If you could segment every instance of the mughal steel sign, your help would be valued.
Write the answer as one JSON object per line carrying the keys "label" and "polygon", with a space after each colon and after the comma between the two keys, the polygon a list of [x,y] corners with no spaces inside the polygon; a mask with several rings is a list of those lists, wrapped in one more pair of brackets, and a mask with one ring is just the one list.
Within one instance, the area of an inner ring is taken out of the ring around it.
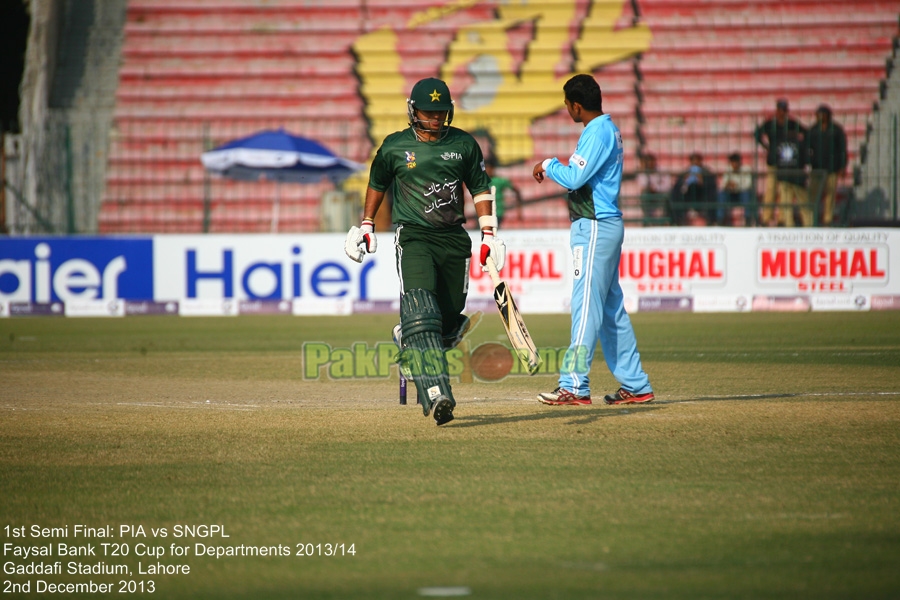
{"label": "mughal steel sign", "polygon": [[758,280],[760,284],[789,282],[796,283],[796,291],[851,291],[853,283],[884,284],[888,282],[887,266],[889,261],[890,248],[884,245],[876,246],[864,246],[854,248],[827,248],[821,247],[789,248],[760,248],[758,259]]}
{"label": "mughal steel sign", "polygon": [[891,284],[896,287],[900,274],[892,272],[900,256],[892,256],[900,247],[900,236],[892,230],[798,230],[791,232],[785,231],[762,235],[757,246],[756,282],[760,288],[789,290],[794,293],[827,294],[848,294],[854,292],[878,292],[891,289]]}
{"label": "mughal steel sign", "polygon": [[720,287],[724,284],[727,252],[724,246],[685,249],[639,248],[623,250],[619,268],[620,280],[634,283],[637,293],[664,293],[688,291],[692,286],[699,283]]}

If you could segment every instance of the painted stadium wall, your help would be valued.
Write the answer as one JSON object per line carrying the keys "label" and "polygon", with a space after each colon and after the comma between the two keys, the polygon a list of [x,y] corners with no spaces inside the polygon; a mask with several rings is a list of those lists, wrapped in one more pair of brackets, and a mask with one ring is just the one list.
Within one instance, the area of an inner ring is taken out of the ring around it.
{"label": "painted stadium wall", "polygon": [[[301,235],[168,235],[124,237],[37,237],[0,239],[0,317],[48,315],[85,316],[118,316],[152,314],[231,316],[241,314],[280,313],[299,315],[335,315],[365,312],[398,312],[398,284],[389,236],[382,234],[382,247],[358,266],[343,254],[344,234],[309,234]],[[900,231],[891,229],[745,229],[739,228],[627,228],[619,272],[629,312],[656,311],[706,312],[745,311],[874,310],[900,309]],[[567,230],[510,230],[502,234],[509,252],[503,272],[523,313],[568,313],[573,273]],[[470,309],[493,310],[490,279],[475,265],[470,270]]]}

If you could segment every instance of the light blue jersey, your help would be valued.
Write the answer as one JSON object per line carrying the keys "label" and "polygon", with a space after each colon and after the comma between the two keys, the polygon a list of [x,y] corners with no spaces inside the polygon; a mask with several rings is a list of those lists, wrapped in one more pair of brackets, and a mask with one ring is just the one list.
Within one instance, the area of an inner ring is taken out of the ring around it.
{"label": "light blue jersey", "polygon": [[551,159],[545,166],[546,175],[552,180],[569,190],[569,212],[573,221],[578,218],[599,219],[622,216],[618,203],[622,174],[624,147],[621,134],[609,115],[602,115],[591,120],[583,130],[574,152],[565,167],[557,158]]}
{"label": "light blue jersey", "polygon": [[621,134],[608,115],[599,115],[587,124],[566,167],[556,157],[544,163],[545,174],[552,180],[570,190],[568,197],[569,210],[572,221],[570,236],[574,282],[571,301],[572,321],[570,345],[560,369],[559,387],[582,397],[590,397],[590,369],[599,340],[608,369],[626,391],[636,394],[652,393],[648,376],[643,370],[632,325],[624,307],[624,296],[619,283],[618,272],[624,228],[618,201],[622,175],[623,145]]}

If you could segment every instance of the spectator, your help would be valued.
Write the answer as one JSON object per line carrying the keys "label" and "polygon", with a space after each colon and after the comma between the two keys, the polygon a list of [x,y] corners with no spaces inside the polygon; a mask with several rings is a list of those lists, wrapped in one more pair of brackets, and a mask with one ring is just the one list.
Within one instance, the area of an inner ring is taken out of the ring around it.
{"label": "spectator", "polygon": [[780,206],[778,224],[788,227],[794,227],[794,216],[795,208],[799,213],[801,225],[806,227],[813,226],[813,212],[809,203],[807,188],[808,144],[804,136],[798,131],[787,131],[785,136],[780,140],[776,160],[779,202]]}
{"label": "spectator", "polygon": [[495,158],[491,157],[485,160],[485,166],[486,172],[491,179],[491,185],[494,189],[496,209],[496,215],[498,222],[498,226],[502,224],[505,213],[506,201],[505,196],[507,191],[512,195],[516,209],[516,219],[522,222],[522,198],[520,192],[509,179],[499,176],[495,174],[496,162]]}
{"label": "spectator", "polygon": [[671,219],[668,203],[670,190],[672,186],[672,179],[670,174],[658,171],[656,156],[650,152],[641,156],[641,169],[638,173],[636,179],[640,189],[640,200],[645,224],[651,223],[656,224]]}
{"label": "spectator", "polygon": [[[798,121],[788,116],[789,108],[788,101],[784,98],[777,100],[775,115],[766,120],[756,128],[754,135],[755,139],[766,151],[767,176],[761,218],[763,225],[774,226],[778,224],[785,224],[785,217],[777,215],[775,209],[776,196],[778,189],[778,157],[784,143],[791,139],[805,140],[806,130]],[[792,214],[789,221],[793,222]]]}
{"label": "spectator", "polygon": [[753,196],[753,178],[748,167],[742,165],[742,156],[736,152],[729,155],[728,159],[730,170],[723,174],[721,181],[721,188],[718,197],[717,225],[732,225],[730,204],[739,204],[743,209],[744,215],[750,225],[756,225],[756,209],[754,205],[748,212]]}
{"label": "spectator", "polygon": [[705,225],[715,221],[717,200],[716,175],[703,165],[703,158],[700,153],[694,152],[689,157],[690,165],[688,169],[678,177],[671,191],[671,202],[674,222],[678,225]]}
{"label": "spectator", "polygon": [[838,124],[834,122],[832,112],[829,106],[824,104],[819,106],[816,112],[816,122],[809,131],[809,155],[811,170],[809,193],[811,201],[817,203],[820,196],[822,210],[820,223],[826,227],[832,224],[838,177],[844,174],[847,164],[847,141],[844,129]]}

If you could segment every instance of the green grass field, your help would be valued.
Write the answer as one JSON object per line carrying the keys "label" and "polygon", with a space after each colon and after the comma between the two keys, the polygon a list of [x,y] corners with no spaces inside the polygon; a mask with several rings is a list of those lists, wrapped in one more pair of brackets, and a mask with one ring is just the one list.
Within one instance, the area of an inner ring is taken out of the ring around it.
{"label": "green grass field", "polygon": [[[304,379],[303,342],[322,341],[336,348],[388,340],[395,316],[75,319],[0,319],[0,529],[6,566],[62,562],[63,575],[16,574],[4,566],[5,597],[34,597],[39,580],[56,583],[132,581],[159,598],[413,599],[429,593],[465,593],[483,599],[680,598],[897,598],[900,585],[900,312],[782,314],[636,314],[633,319],[643,360],[657,393],[657,402],[640,407],[546,407],[534,395],[555,386],[554,375],[510,376],[497,383],[454,383],[457,420],[440,429],[414,405],[398,406],[396,368],[388,378]],[[562,347],[568,343],[568,316],[526,316],[539,346]],[[93,545],[98,556],[21,558],[16,548]],[[291,556],[208,556],[209,548],[278,547]],[[487,315],[472,336],[473,343],[505,340],[496,315]],[[599,358],[591,375],[596,399],[617,387]],[[226,537],[177,536],[179,525],[223,525]],[[96,568],[124,565],[130,574],[66,574],[68,562]],[[113,528],[113,538],[78,538],[75,525]],[[187,565],[190,574],[139,574],[150,565]],[[147,537],[120,536],[119,525],[142,525]],[[34,526],[59,529],[60,537],[31,537]],[[137,555],[161,546],[162,557]]]}

